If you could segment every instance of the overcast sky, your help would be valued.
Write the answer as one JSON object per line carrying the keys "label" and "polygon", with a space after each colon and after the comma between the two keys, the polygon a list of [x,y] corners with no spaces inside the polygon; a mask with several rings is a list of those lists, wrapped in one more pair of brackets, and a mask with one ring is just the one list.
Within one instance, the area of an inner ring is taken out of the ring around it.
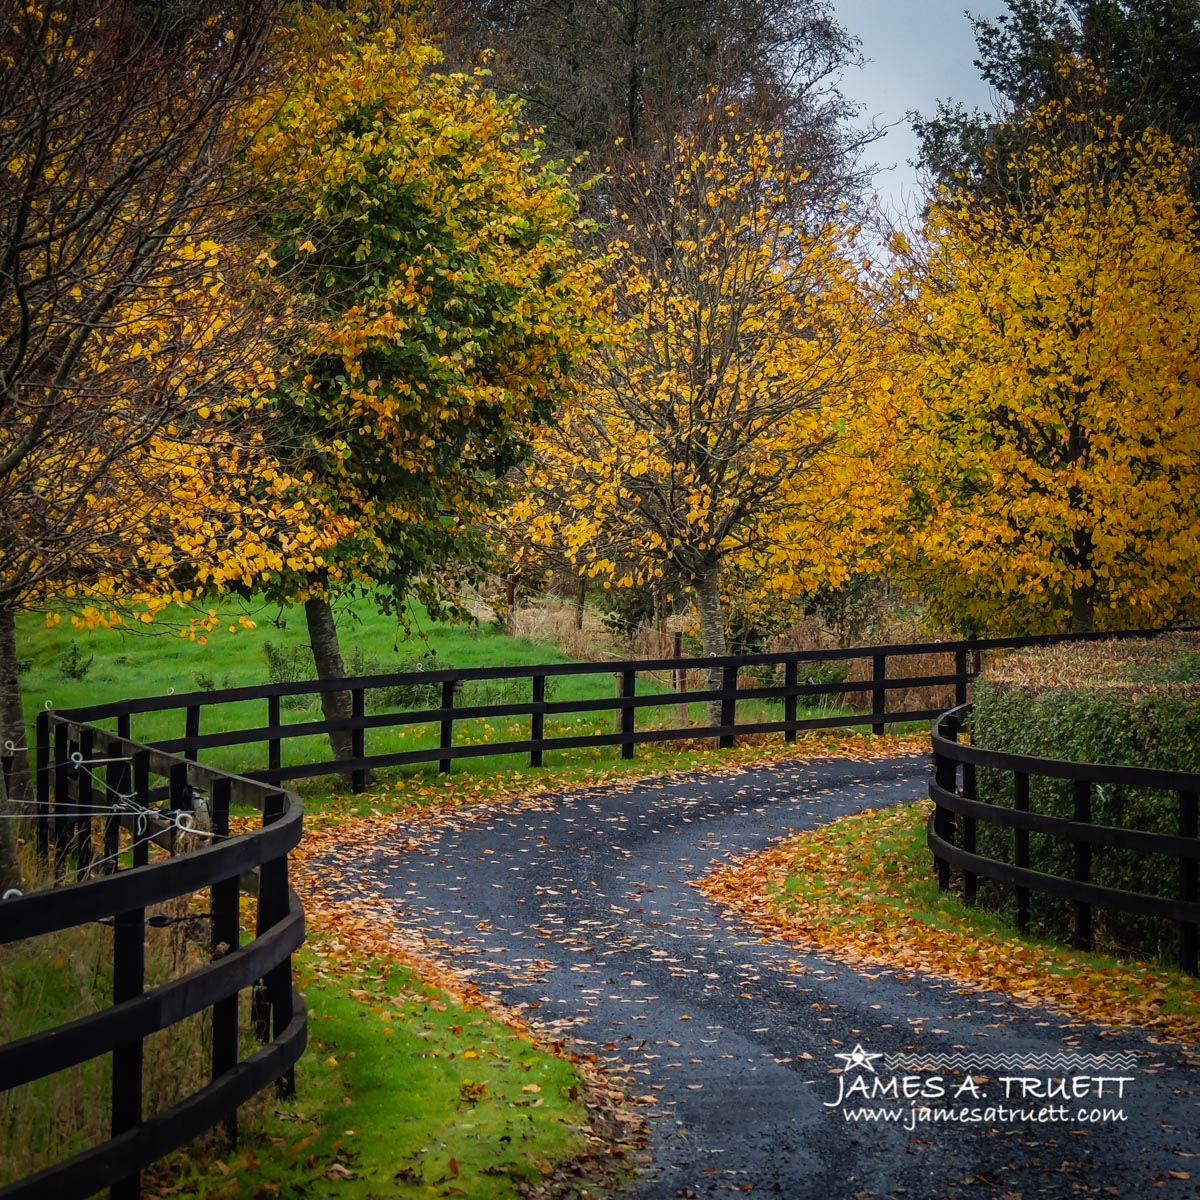
{"label": "overcast sky", "polygon": [[960,100],[969,107],[991,108],[990,92],[972,65],[976,50],[971,26],[963,10],[991,19],[1007,9],[1001,0],[878,0],[833,0],[833,7],[841,24],[860,41],[867,65],[844,73],[841,90],[850,99],[864,105],[864,117],[877,117],[881,124],[900,123],[867,151],[869,159],[880,164],[875,186],[884,204],[893,210],[917,210],[920,196],[916,173],[906,161],[917,156],[917,143],[906,115],[912,109],[930,116],[940,98]]}

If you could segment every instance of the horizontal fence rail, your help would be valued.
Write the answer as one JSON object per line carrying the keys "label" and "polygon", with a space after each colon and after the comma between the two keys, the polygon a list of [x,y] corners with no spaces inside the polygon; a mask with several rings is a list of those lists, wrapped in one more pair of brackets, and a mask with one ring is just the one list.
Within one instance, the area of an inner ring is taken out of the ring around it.
{"label": "horizontal fence rail", "polygon": [[[1095,908],[1174,921],[1178,924],[1180,964],[1195,975],[1200,924],[1198,805],[1200,774],[1145,768],[1054,760],[981,748],[959,740],[970,728],[971,705],[961,705],[941,715],[932,726],[933,773],[928,792],[935,806],[928,823],[927,840],[935,862],[941,890],[949,890],[952,869],[961,873],[965,901],[974,903],[980,877],[1014,887],[1017,925],[1023,932],[1029,929],[1032,893],[1064,899],[1074,905],[1072,945],[1081,950],[1092,949],[1092,916]],[[1099,824],[1092,820],[1093,789],[1105,785],[1125,785],[1176,794],[1178,834],[1172,835]],[[1176,897],[1151,895],[1093,883],[1093,850],[1102,848],[1161,856],[1166,876],[1176,878]],[[1073,848],[1071,876],[1050,874],[1030,867],[1030,833],[1048,835]],[[1073,806],[1071,819],[1030,811],[1031,783],[1040,779],[1070,781]],[[977,843],[980,822],[1013,830],[1012,862],[979,854]],[[1011,777],[1013,807],[977,799],[977,770],[999,771]]]}
{"label": "horizontal fence rail", "polygon": [[[208,767],[59,714],[43,713],[38,724],[37,850],[56,887],[0,900],[0,946],[96,923],[112,927],[112,1005],[89,1015],[0,1046],[0,1091],[17,1088],[88,1061],[111,1055],[110,1139],[33,1174],[0,1187],[0,1200],[74,1200],[109,1187],[115,1200],[139,1196],[141,1169],[220,1123],[236,1139],[236,1108],[274,1081],[286,1091],[307,1040],[306,1008],[292,986],[291,956],[304,939],[304,914],[289,884],[287,856],[301,839],[302,807],[294,793]],[[146,1038],[205,1011],[212,1015],[208,1082],[162,1112],[144,1114],[144,1049]],[[146,988],[146,930],[175,920],[206,924],[208,961],[160,985]],[[208,892],[208,912],[172,918],[147,909]],[[241,1048],[239,1000],[249,993],[260,1047],[247,1055]],[[242,945],[240,895],[244,889],[257,894],[257,924],[253,938]],[[259,809],[261,826],[236,835],[230,832],[230,807],[234,804]]]}
{"label": "horizontal fence rail", "polygon": [[[239,768],[247,778],[271,784],[340,773],[360,792],[373,770],[435,762],[447,773],[455,761],[491,755],[526,754],[532,767],[542,766],[547,752],[619,745],[623,759],[633,759],[637,744],[711,738],[727,748],[741,735],[781,733],[791,742],[800,730],[865,726],[878,735],[894,724],[930,721],[952,703],[965,703],[968,683],[978,674],[981,652],[1101,638],[1151,636],[1155,630],[1112,633],[983,639],[762,654],[436,670],[261,685],[128,700],[71,710],[66,716],[77,722],[104,722],[130,738],[134,719],[171,711],[183,714],[179,735],[152,741],[157,748],[192,760],[226,747],[257,746],[267,760],[260,766]],[[332,733],[350,734],[351,756],[284,762],[284,747],[297,739]],[[287,704],[331,692],[349,696],[350,717],[284,720]],[[422,726],[437,732],[437,745],[368,751],[367,734]],[[527,734],[466,743],[458,737],[466,724],[512,718],[527,720]],[[546,736],[546,719],[586,713],[611,715],[611,728]],[[527,685],[528,697],[484,703],[463,703],[464,688],[510,682]],[[566,679],[600,679],[612,678],[609,693],[586,699],[555,700],[550,692]],[[437,702],[370,712],[376,698],[396,688],[421,688],[436,693]],[[779,718],[738,721],[738,707],[754,700],[780,705]],[[942,690],[935,704],[899,708],[890,698],[929,688]],[[861,703],[833,715],[800,714],[800,709],[818,702],[827,710],[837,701]],[[707,704],[720,717],[691,725],[685,705]],[[912,659],[937,655],[941,667],[905,669]],[[823,668],[860,678],[815,679]],[[688,677],[702,676],[700,687],[688,688]],[[245,706],[257,707],[262,715],[256,723]],[[649,720],[664,713],[676,723]],[[39,727],[39,746],[47,738]]]}

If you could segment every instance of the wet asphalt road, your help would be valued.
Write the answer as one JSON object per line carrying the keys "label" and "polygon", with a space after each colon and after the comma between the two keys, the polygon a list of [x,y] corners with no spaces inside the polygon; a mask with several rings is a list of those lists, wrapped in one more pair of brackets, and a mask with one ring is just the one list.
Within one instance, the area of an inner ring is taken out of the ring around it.
{"label": "wet asphalt road", "polygon": [[[1200,1081],[1194,1056],[1021,1008],[1001,995],[965,990],[930,978],[859,969],[769,941],[687,885],[724,861],[847,813],[923,796],[927,760],[909,757],[891,760],[802,762],[575,792],[531,807],[454,815],[432,831],[419,830],[420,849],[400,850],[415,832],[402,827],[359,867],[353,886],[358,899],[373,893],[389,920],[418,934],[433,953],[548,1031],[569,1037],[636,1079],[634,1091],[647,1098],[651,1160],[632,1190],[642,1200],[751,1194],[806,1200],[866,1200],[871,1197],[1023,1200],[1086,1197],[1194,1197],[1200,1189]],[[1040,1089],[1047,1074],[978,1055],[1104,1055],[1104,1059],[1051,1060],[1060,1078],[1123,1076],[1129,1081],[1070,1101],[1068,1122],[1043,1118],[1061,1099],[1018,1099],[1021,1088]],[[889,1103],[889,1086],[930,1088],[931,1071],[951,1098],[973,1074],[954,1107],[994,1110],[972,1123],[915,1123],[911,1102]],[[1121,1118],[1078,1120],[1079,1107],[1117,1109]],[[856,1066],[837,1058],[859,1045],[878,1058]],[[1043,1114],[1042,1119],[995,1115],[998,1104]],[[872,1120],[847,1115],[864,1106],[893,1112]],[[954,1054],[948,1063],[895,1057]],[[1038,1079],[1035,1085],[1001,1083],[1016,1074]],[[852,1087],[850,1099],[837,1103],[840,1087]],[[860,1093],[883,1087],[873,1104]]]}

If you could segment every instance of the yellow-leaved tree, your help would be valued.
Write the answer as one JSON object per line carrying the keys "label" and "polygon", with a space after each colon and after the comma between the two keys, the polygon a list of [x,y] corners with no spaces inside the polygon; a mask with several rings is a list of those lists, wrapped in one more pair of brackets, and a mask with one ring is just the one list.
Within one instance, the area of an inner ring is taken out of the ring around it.
{"label": "yellow-leaved tree", "polygon": [[[157,6],[110,0],[83,5],[29,3],[6,4],[0,26],[0,367],[0,747],[12,750],[12,774],[0,779],[0,809],[28,801],[28,770],[15,637],[16,612],[72,606],[87,620],[110,619],[116,608],[137,608],[143,617],[174,599],[189,603],[224,585],[248,586],[276,568],[284,551],[312,559],[326,539],[295,482],[270,472],[258,406],[274,382],[278,361],[275,334],[285,309],[258,281],[227,169],[246,139],[239,117],[264,84],[264,48],[275,21],[277,0]],[[11,821],[0,819],[0,890],[18,878]]]}
{"label": "yellow-leaved tree", "polygon": [[[853,250],[854,230],[805,202],[806,178],[783,154],[778,137],[725,120],[701,121],[693,132],[679,136],[652,158],[654,177],[627,189],[612,257],[617,334],[587,365],[587,389],[539,439],[526,494],[510,515],[509,535],[516,546],[558,545],[581,569],[615,587],[652,584],[695,597],[705,654],[723,654],[727,646],[721,578],[735,561],[754,570],[769,588],[788,592],[843,577],[849,561],[847,535],[834,514],[845,494],[832,454],[839,434],[854,419],[871,371],[859,335],[866,313]],[[618,181],[607,184],[619,198]]]}
{"label": "yellow-leaved tree", "polygon": [[[597,276],[591,261],[576,246],[579,222],[575,195],[522,124],[517,102],[497,98],[479,77],[437,74],[439,55],[403,22],[319,13],[295,41],[294,69],[263,105],[268,116],[248,156],[251,181],[269,211],[277,275],[306,305],[297,348],[300,365],[275,391],[275,411],[287,434],[286,463],[312,480],[303,489],[344,523],[335,544],[316,565],[299,559],[270,584],[269,594],[304,597],[314,658],[321,679],[344,676],[330,600],[357,584],[374,584],[381,605],[397,604],[414,591],[433,606],[443,600],[455,576],[471,572],[486,557],[483,517],[506,501],[505,476],[527,453],[532,428],[577,388],[575,368],[592,344]],[[348,693],[323,693],[327,717],[349,717]],[[335,754],[349,757],[349,735],[334,735]]]}
{"label": "yellow-leaved tree", "polygon": [[903,243],[892,303],[900,340],[894,375],[906,527],[898,553],[936,618],[970,633],[1026,633],[1160,624],[1196,611],[1200,542],[1200,238],[1188,182],[1194,156],[1155,129],[1127,133],[1120,116],[1104,112],[1102,82],[1089,71],[1083,96],[1042,108],[1028,118],[1033,133],[1022,162],[1004,164],[1006,185],[993,196],[943,189],[932,203],[921,242]]}

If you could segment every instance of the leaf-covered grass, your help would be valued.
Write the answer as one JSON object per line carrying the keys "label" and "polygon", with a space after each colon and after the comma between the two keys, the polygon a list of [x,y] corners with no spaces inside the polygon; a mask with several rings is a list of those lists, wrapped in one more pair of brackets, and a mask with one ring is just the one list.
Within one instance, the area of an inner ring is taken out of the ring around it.
{"label": "leaf-covered grass", "polygon": [[392,959],[348,954],[346,946],[318,936],[298,957],[298,982],[309,1008],[309,1049],[297,1070],[297,1096],[287,1102],[272,1098],[261,1125],[244,1133],[237,1149],[174,1163],[153,1173],[151,1193],[208,1200],[249,1200],[272,1195],[357,1200],[377,1197],[463,1196],[486,1200],[516,1200],[523,1187],[568,1168],[594,1138],[579,1069],[480,1009],[463,1004]]}
{"label": "leaf-covered grass", "polygon": [[769,933],[860,963],[890,966],[904,972],[924,970],[964,984],[1003,991],[1026,1003],[1047,1004],[1073,1016],[1116,1026],[1139,1025],[1165,1040],[1200,1041],[1200,981],[1160,963],[1120,960],[1102,954],[1078,952],[1056,943],[1022,936],[1002,915],[967,906],[955,895],[939,892],[925,838],[928,801],[917,802],[851,816],[777,844],[766,851],[711,874],[699,885],[710,897],[738,909]]}
{"label": "leaf-covered grass", "polygon": [[598,748],[585,748],[572,752],[571,760],[555,766],[547,755],[547,768],[531,768],[523,758],[507,769],[498,765],[488,772],[455,771],[447,775],[410,771],[377,781],[368,791],[357,795],[338,790],[305,798],[306,844],[316,845],[315,832],[335,831],[339,823],[372,816],[417,815],[423,810],[441,812],[477,803],[510,802],[544,794],[692,771],[736,771],[751,765],[800,757],[836,757],[859,759],[919,752],[927,749],[928,736],[923,727],[918,731],[897,732],[880,737],[843,729],[802,731],[793,745],[784,744],[778,735],[759,735],[740,738],[736,747],[718,750],[709,738],[679,743],[653,743],[638,747],[636,759],[625,762]]}
{"label": "leaf-covered grass", "polygon": [[[1153,684],[1200,684],[1200,637],[1193,633],[1168,633],[1148,639],[1113,639],[1024,648],[990,658],[984,676],[992,683],[1038,694],[1066,689],[1090,692],[1109,691],[1135,696],[1155,690]],[[1175,688],[1177,694],[1194,695],[1196,689]]]}

